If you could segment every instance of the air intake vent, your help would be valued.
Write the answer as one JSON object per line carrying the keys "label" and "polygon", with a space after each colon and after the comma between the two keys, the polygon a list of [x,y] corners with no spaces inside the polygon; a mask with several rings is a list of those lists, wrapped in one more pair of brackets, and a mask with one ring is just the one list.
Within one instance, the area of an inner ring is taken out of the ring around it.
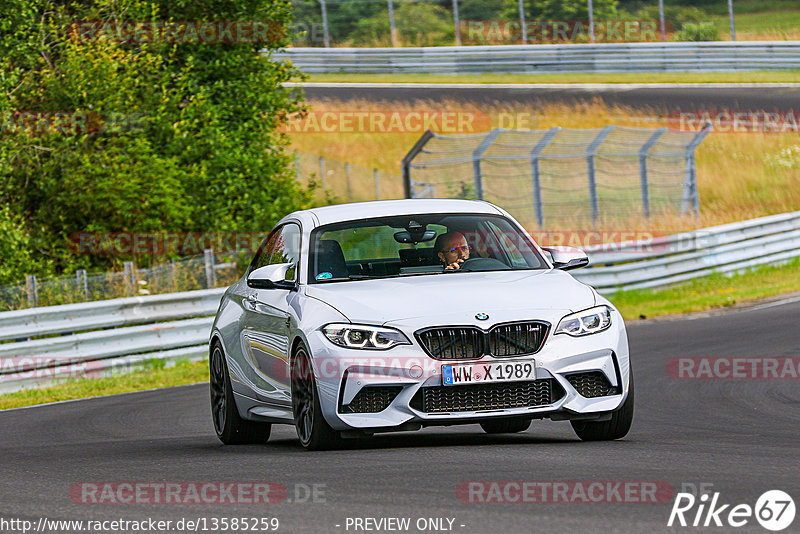
{"label": "air intake vent", "polygon": [[591,398],[614,395],[618,395],[622,392],[619,387],[612,387],[604,373],[597,371],[581,373],[567,375],[566,378],[582,397]]}
{"label": "air intake vent", "polygon": [[415,336],[428,355],[439,360],[457,360],[478,359],[485,355],[491,355],[495,357],[507,357],[534,354],[540,350],[549,331],[550,324],[543,321],[529,321],[496,325],[486,332],[476,327],[467,326],[451,327],[437,327],[418,331]]}
{"label": "air intake vent", "polygon": [[402,389],[402,386],[366,386],[359,391],[349,404],[343,406],[340,413],[377,413],[386,409],[396,397]]}
{"label": "air intake vent", "polygon": [[563,388],[554,379],[541,379],[533,381],[488,384],[480,385],[423,387],[417,392],[411,402],[411,407],[425,413],[446,413],[544,406],[553,404],[565,395]]}

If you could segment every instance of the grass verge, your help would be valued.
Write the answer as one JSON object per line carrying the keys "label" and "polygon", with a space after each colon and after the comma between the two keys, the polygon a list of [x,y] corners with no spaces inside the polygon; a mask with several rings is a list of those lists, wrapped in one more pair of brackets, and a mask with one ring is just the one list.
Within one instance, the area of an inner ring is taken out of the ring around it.
{"label": "grass verge", "polygon": [[732,276],[715,274],[658,290],[637,290],[617,293],[608,297],[618,308],[625,319],[646,318],[711,310],[731,307],[742,303],[793,292],[800,291],[800,258],[783,265],[766,265]]}
{"label": "grass verge", "polygon": [[755,71],[751,72],[669,73],[563,73],[541,74],[470,74],[452,75],[403,73],[399,74],[314,74],[309,77],[308,82],[325,83],[433,83],[510,84],[535,83],[553,83],[563,84],[592,83],[615,84],[639,83],[800,83],[800,71]]}
{"label": "grass verge", "polygon": [[28,389],[0,395],[0,410],[68,400],[101,396],[182,385],[191,384],[208,380],[208,361],[178,363],[173,367],[163,368],[156,362],[146,366],[145,369],[127,374],[122,374],[104,378],[88,378],[71,380],[62,384],[36,389]]}

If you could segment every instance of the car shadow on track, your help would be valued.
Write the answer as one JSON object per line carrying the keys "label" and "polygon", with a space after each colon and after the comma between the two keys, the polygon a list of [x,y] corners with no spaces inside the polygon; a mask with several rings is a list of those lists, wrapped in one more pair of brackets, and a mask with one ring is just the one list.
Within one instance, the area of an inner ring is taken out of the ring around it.
{"label": "car shadow on track", "polygon": [[[507,435],[487,435],[476,433],[440,434],[395,433],[362,438],[345,439],[336,450],[346,451],[351,450],[369,450],[415,448],[429,448],[462,446],[467,447],[494,446],[502,446],[565,444],[572,444],[581,443],[577,438],[569,439],[537,436],[529,434]],[[289,438],[275,438],[266,443],[267,448],[278,450],[302,450],[298,440]]]}

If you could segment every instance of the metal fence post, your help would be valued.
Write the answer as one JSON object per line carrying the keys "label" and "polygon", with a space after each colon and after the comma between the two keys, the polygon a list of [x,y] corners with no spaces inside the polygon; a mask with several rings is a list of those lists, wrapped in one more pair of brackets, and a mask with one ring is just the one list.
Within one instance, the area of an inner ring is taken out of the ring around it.
{"label": "metal fence post", "polygon": [[380,186],[379,173],[377,169],[373,169],[373,173],[375,189],[375,198],[376,200],[380,200]]}
{"label": "metal fence post", "polygon": [[397,29],[396,27],[394,13],[393,4],[393,0],[388,0],[388,11],[390,26],[390,33],[392,45],[394,48],[399,46]]}
{"label": "metal fence post", "polygon": [[26,283],[27,295],[28,303],[30,307],[38,307],[38,292],[36,276],[34,275],[26,275]]}
{"label": "metal fence post", "polygon": [[170,260],[169,269],[169,281],[170,279],[169,286],[171,292],[175,290],[176,280],[177,275],[176,271],[176,267],[175,260]]}
{"label": "metal fence post", "polygon": [[326,7],[325,0],[319,0],[321,11],[323,27],[323,43],[326,48],[330,48],[330,39],[328,25],[327,11]]}
{"label": "metal fence post", "polygon": [[455,40],[456,45],[458,46],[462,45],[460,26],[459,12],[458,7],[458,0],[452,0],[452,4],[454,20]]}
{"label": "metal fence post", "polygon": [[476,198],[480,200],[484,199],[482,183],[481,158],[486,151],[496,139],[504,130],[503,128],[497,128],[490,131],[484,139],[474,151],[472,155],[475,193]]}
{"label": "metal fence post", "polygon": [[299,158],[299,154],[297,150],[294,150],[295,169],[296,173],[296,177],[299,182],[301,180],[300,163]]}
{"label": "metal fence post", "polygon": [[320,174],[321,186],[324,192],[325,188],[325,164],[324,157],[320,156],[319,159]]}
{"label": "metal fence post", "polygon": [[82,291],[85,301],[89,300],[88,284],[87,277],[87,270],[81,269],[76,271],[76,277],[78,288]]}
{"label": "metal fence post", "polygon": [[542,227],[544,223],[542,197],[541,192],[540,173],[539,158],[541,153],[561,129],[559,126],[548,130],[538,142],[530,153],[533,192],[535,213],[538,226]]}
{"label": "metal fence post", "polygon": [[615,128],[615,126],[606,126],[600,132],[587,149],[586,153],[588,181],[592,219],[594,225],[599,217],[599,202],[596,184],[595,165],[594,159],[597,150]]}
{"label": "metal fence post", "polygon": [[351,167],[348,161],[345,165],[346,183],[347,189],[347,193],[348,201],[352,202],[353,200],[351,186]]}
{"label": "metal fence post", "polygon": [[410,173],[411,163],[415,157],[419,154],[430,139],[436,135],[430,130],[426,130],[420,138],[402,160],[401,166],[405,197],[408,198],[415,198],[413,186]]}
{"label": "metal fence post", "polygon": [[204,249],[204,255],[205,271],[207,288],[210,289],[216,287],[215,266],[215,258],[213,249]]}
{"label": "metal fence post", "polygon": [[660,128],[654,132],[652,136],[646,141],[639,151],[640,177],[640,181],[643,213],[646,218],[650,218],[650,209],[649,186],[647,171],[647,156],[649,151],[662,135],[666,132],[668,128]]}
{"label": "metal fence post", "polygon": [[686,162],[686,175],[684,183],[682,205],[682,212],[686,213],[690,205],[695,213],[699,214],[699,197],[697,187],[695,159],[695,149],[711,131],[712,125],[708,122],[695,136],[687,146],[685,154]]}
{"label": "metal fence post", "polygon": [[133,262],[128,261],[123,263],[124,273],[124,279],[131,292],[135,289],[136,279],[135,267]]}

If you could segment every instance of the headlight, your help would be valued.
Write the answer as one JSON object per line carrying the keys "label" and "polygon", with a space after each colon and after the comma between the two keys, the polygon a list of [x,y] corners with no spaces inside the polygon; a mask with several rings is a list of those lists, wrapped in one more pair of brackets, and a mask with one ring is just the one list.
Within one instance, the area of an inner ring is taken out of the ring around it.
{"label": "headlight", "polygon": [[592,334],[603,331],[610,327],[611,323],[611,312],[608,306],[602,305],[568,315],[561,319],[556,329],[555,334],[563,333],[572,336],[582,336]]}
{"label": "headlight", "polygon": [[335,344],[342,347],[357,349],[384,350],[391,348],[397,345],[406,345],[411,344],[404,334],[398,330],[390,328],[365,325],[343,324],[330,324],[322,328],[322,331],[329,340]]}

